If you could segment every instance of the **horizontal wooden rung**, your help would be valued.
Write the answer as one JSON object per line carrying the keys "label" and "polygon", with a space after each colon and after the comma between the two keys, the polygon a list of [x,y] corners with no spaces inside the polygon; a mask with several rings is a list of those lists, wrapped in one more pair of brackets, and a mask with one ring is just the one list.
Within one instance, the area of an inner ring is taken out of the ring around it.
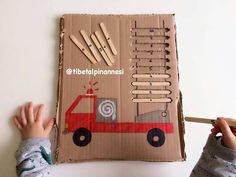
{"label": "horizontal wooden rung", "polygon": [[144,37],[146,38],[142,37],[133,37],[132,36],[131,41],[133,45],[138,44],[148,43],[152,43],[153,45],[153,43],[157,44],[162,43],[170,43],[167,41],[163,38],[160,39],[159,37],[155,37],[149,38],[151,37]]}
{"label": "horizontal wooden rung", "polygon": [[169,94],[172,92],[169,90],[132,90],[132,94],[149,94],[164,95]]}
{"label": "horizontal wooden rung", "polygon": [[154,98],[156,99],[148,98],[133,98],[132,101],[135,102],[151,103],[170,103],[172,101],[171,98]]}
{"label": "horizontal wooden rung", "polygon": [[137,65],[138,66],[134,65],[130,67],[133,69],[134,69],[140,70],[140,68],[148,68],[149,70],[153,70],[162,68],[166,70],[172,69],[171,68],[171,67],[167,65],[163,66],[165,65],[161,66],[162,65],[158,66],[144,66],[146,65],[141,66]]}
{"label": "horizontal wooden rung", "polygon": [[162,35],[154,34],[156,35],[148,34],[138,34],[140,35],[136,34],[137,35],[133,34],[130,36],[134,38],[138,37],[141,38],[139,37],[146,38],[150,38],[151,39],[155,37],[158,38],[168,39],[171,37],[167,35]]}
{"label": "horizontal wooden rung", "polygon": [[156,46],[154,45],[168,47],[170,46],[170,44],[164,41],[159,41],[161,40],[157,41],[152,41],[144,40],[140,40],[134,39],[136,40],[132,40],[131,46],[139,46],[146,45],[151,46],[149,45]]}
{"label": "horizontal wooden rung", "polygon": [[167,28],[144,28],[140,27],[142,28],[131,28],[130,31],[133,32],[141,32],[139,31],[148,33],[149,31],[149,33],[160,32],[167,32],[171,29]]}
{"label": "horizontal wooden rung", "polygon": [[162,52],[156,52],[152,53],[148,52],[142,52],[136,53],[138,52],[132,52],[131,58],[136,58],[134,57],[141,58],[146,58],[150,59],[161,58],[170,58],[170,55],[168,55]]}
{"label": "horizontal wooden rung", "polygon": [[132,77],[135,78],[170,78],[170,75],[168,74],[133,74]]}
{"label": "horizontal wooden rung", "polygon": [[150,53],[152,55],[161,53],[159,54],[168,54],[166,55],[170,54],[170,51],[166,50],[159,50],[161,49],[155,50],[138,50],[136,49],[131,51],[137,55],[141,53]]}
{"label": "horizontal wooden rung", "polygon": [[171,85],[170,82],[132,82],[132,85],[135,86],[170,86]]}

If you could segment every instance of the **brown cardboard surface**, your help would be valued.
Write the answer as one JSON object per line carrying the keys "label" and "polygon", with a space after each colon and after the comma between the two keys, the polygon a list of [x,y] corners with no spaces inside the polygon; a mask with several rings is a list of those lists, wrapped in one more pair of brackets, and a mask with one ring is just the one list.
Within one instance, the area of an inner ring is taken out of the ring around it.
{"label": "brown cardboard surface", "polygon": [[[102,159],[115,159],[134,160],[157,161],[176,161],[185,159],[183,134],[184,130],[182,111],[182,101],[178,85],[178,65],[176,43],[174,15],[96,15],[66,14],[61,18],[60,29],[60,54],[57,114],[58,136],[56,157],[58,162],[70,162],[83,160]],[[95,57],[90,50],[80,32],[80,30],[84,30],[89,38],[96,30],[100,33],[107,46],[109,56],[114,58],[114,62],[112,66],[108,66],[101,55],[102,61],[92,64],[79,48],[73,43],[69,36],[73,34],[82,45],[91,55]],[[121,74],[98,75],[78,74],[79,70],[87,70],[85,69],[104,70],[120,70]],[[117,51],[117,55],[112,54],[112,52],[99,25],[101,22],[105,25],[112,41]],[[132,94],[132,90],[146,90],[150,91],[171,90],[170,94],[163,95],[150,93],[148,94]],[[164,74],[170,76],[169,78],[132,78],[133,74]],[[166,98],[172,99],[170,103],[158,103],[154,100]],[[109,111],[109,106],[113,108],[114,114],[107,116],[100,111]],[[166,86],[156,86],[155,82],[166,82],[171,85]],[[79,145],[75,143],[79,138],[82,143],[89,139],[85,146]],[[151,129],[161,133],[153,139]],[[134,102],[135,99],[142,100],[147,99],[152,102]],[[76,105],[75,109],[68,114],[68,110],[72,105]],[[79,128],[86,128],[91,134],[87,132],[83,135],[79,134],[85,132]],[[148,142],[148,136],[151,136],[151,141],[154,141],[154,146]],[[93,94],[86,94],[88,89],[93,89]],[[149,84],[136,86],[134,82],[143,83]],[[76,135],[76,131],[81,133]],[[106,104],[107,108],[103,107]]]}

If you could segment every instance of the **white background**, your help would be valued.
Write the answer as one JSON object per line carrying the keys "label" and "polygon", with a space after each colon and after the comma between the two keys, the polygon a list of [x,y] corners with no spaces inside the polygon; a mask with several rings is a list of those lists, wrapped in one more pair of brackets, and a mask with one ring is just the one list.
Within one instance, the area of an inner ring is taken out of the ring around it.
{"label": "white background", "polygon": [[[0,177],[15,177],[15,164],[14,153],[21,139],[10,118],[17,112],[18,106],[31,100],[37,103],[45,103],[47,109],[45,117],[55,116],[55,109],[57,82],[58,52],[58,18],[65,13],[112,13],[116,14],[137,13],[175,13],[176,17],[180,75],[180,85],[184,98],[184,114],[192,116],[202,116],[212,118],[220,116],[236,117],[236,96],[235,92],[236,88],[235,78],[236,74],[236,59],[235,55],[236,47],[236,1],[232,0],[224,1],[218,0],[136,0],[36,0],[0,0],[0,125]],[[187,158],[186,162],[159,163],[124,161],[85,162],[74,164],[68,164],[56,165],[53,170],[57,177],[92,177],[155,177],[187,177],[197,161],[210,131],[211,126],[193,123],[186,123],[186,133],[185,137]]]}

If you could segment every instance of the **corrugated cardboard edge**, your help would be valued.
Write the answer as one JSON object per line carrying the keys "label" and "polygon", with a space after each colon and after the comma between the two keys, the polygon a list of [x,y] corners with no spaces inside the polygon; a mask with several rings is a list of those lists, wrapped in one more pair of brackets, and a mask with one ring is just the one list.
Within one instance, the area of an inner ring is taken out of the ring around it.
{"label": "corrugated cardboard edge", "polygon": [[182,157],[184,162],[186,160],[185,145],[184,139],[185,129],[184,118],[183,114],[182,99],[182,94],[180,90],[179,96],[180,94],[180,98],[177,107],[178,105],[178,117],[179,123],[178,121],[179,127],[179,131],[181,151],[181,155]]}
{"label": "corrugated cardboard edge", "polygon": [[[56,115],[55,134],[55,138],[56,148],[54,154],[55,162],[56,164],[60,163],[58,160],[58,156],[60,147],[59,142],[60,135],[58,135],[59,129],[60,114],[59,114],[61,98],[61,92],[62,72],[63,66],[62,68],[63,63],[64,49],[64,32],[65,34],[64,27],[64,14],[60,19],[60,25],[59,30],[60,28],[59,37],[59,56],[58,77],[57,94],[56,111]],[[179,96],[179,100],[177,105],[178,113],[178,121],[179,131],[181,151],[182,160],[184,161],[186,160],[185,145],[184,140],[185,128],[183,112],[182,98],[182,94],[180,90]],[[148,16],[157,15],[163,15],[161,14],[157,14],[153,13],[151,14],[101,14],[79,14],[82,15],[106,15],[113,16],[138,15],[144,15]],[[176,24],[175,25],[175,37],[176,53],[176,57],[178,63],[177,39]],[[87,161],[102,160],[112,160],[110,159],[93,159],[89,160],[85,160]],[[179,68],[177,64],[178,76],[178,82],[179,80]],[[146,159],[144,160],[152,162],[152,160]],[[76,162],[84,162],[80,160]],[[116,159],[119,160],[126,160],[124,159]],[[175,16],[175,13],[171,15]],[[75,162],[77,161],[72,161]]]}
{"label": "corrugated cardboard edge", "polygon": [[61,98],[61,91],[62,73],[63,75],[62,71],[63,67],[62,68],[63,63],[64,51],[64,32],[65,34],[64,27],[64,17],[63,15],[60,19],[59,28],[60,32],[59,33],[59,60],[58,73],[58,77],[57,94],[56,111],[56,115],[55,138],[56,148],[54,153],[55,163],[58,163],[58,158],[59,148],[59,141],[60,135],[58,135],[59,129],[59,118],[60,114],[59,114]]}
{"label": "corrugated cardboard edge", "polygon": [[[183,92],[179,91],[179,100],[177,105],[178,113],[178,119],[179,131],[179,135],[181,150],[181,155],[183,159],[183,161],[185,161],[187,157],[185,151],[185,143],[184,139],[185,129],[184,117],[183,112],[183,103],[182,105],[183,98],[182,93]],[[174,25],[175,29],[175,40],[176,52],[176,56],[177,62],[178,64],[179,59],[178,58],[178,52],[177,48],[178,50],[177,43],[177,31],[176,24]],[[177,64],[178,75],[178,83],[180,79],[179,72],[179,67]],[[175,14],[172,15],[175,16]]]}

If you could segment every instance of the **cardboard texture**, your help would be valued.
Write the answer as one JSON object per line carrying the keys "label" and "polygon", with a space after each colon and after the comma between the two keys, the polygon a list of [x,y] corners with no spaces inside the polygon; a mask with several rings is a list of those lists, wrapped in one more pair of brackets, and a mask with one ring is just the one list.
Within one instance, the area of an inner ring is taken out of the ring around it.
{"label": "cardboard texture", "polygon": [[104,159],[136,160],[153,161],[176,161],[185,159],[183,134],[184,130],[182,111],[182,100],[178,85],[178,65],[176,43],[176,34],[174,18],[174,14],[158,15],[96,15],[66,14],[61,18],[60,27],[60,52],[57,115],[58,132],[56,158],[59,163],[85,160]]}

